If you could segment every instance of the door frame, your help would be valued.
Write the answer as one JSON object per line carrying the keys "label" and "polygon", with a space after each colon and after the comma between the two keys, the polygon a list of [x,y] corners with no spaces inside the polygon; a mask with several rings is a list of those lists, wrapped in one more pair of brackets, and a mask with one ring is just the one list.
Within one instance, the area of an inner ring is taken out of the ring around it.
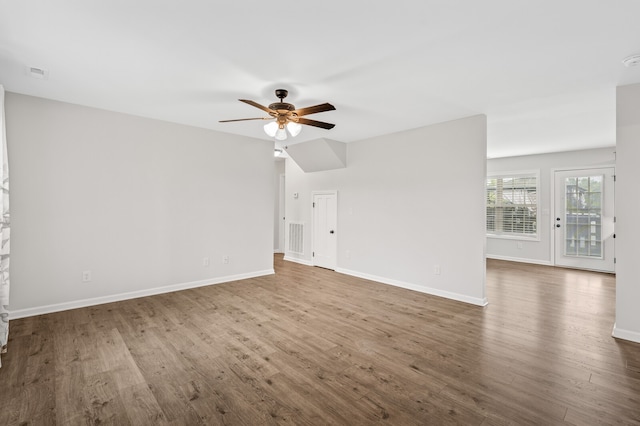
{"label": "door frame", "polygon": [[337,267],[337,257],[338,223],[337,217],[338,209],[338,190],[319,190],[317,191],[312,191],[311,195],[311,199],[312,203],[310,207],[311,207],[311,249],[312,252],[311,261],[312,266],[317,266],[315,256],[313,255],[315,251],[315,245],[317,237],[315,234],[316,225],[315,220],[316,222],[315,211],[313,205],[316,195],[333,195],[335,198],[335,229],[334,229],[336,237],[335,238],[335,246],[333,252],[335,253],[334,262],[333,268],[329,268],[335,270]]}
{"label": "door frame", "polygon": [[[550,171],[550,203],[549,226],[550,232],[549,236],[550,242],[550,261],[553,266],[565,267],[566,266],[556,264],[556,237],[554,227],[555,227],[556,201],[556,182],[555,180],[556,172],[563,172],[565,171],[570,172],[576,170],[586,170],[610,168],[614,168],[614,177],[616,168],[615,164],[603,164],[601,165],[578,166],[551,168]],[[615,177],[614,180],[614,190],[612,195],[614,198],[613,207],[614,205],[614,218],[615,216]],[[615,255],[615,239],[614,241],[614,257]],[[614,274],[615,272],[615,262],[614,264]]]}
{"label": "door frame", "polygon": [[279,189],[278,212],[278,216],[277,220],[278,228],[278,253],[286,253],[285,241],[286,217],[285,218],[286,200],[286,177],[284,173],[279,174]]}

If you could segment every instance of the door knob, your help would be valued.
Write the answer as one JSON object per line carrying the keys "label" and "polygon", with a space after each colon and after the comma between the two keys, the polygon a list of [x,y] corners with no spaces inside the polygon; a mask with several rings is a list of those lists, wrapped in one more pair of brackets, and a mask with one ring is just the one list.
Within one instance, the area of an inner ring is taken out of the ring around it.
{"label": "door knob", "polygon": [[330,230],[329,232],[330,234],[334,234],[334,230]]}
{"label": "door knob", "polygon": [[556,224],[556,227],[559,228],[562,226],[560,224]]}

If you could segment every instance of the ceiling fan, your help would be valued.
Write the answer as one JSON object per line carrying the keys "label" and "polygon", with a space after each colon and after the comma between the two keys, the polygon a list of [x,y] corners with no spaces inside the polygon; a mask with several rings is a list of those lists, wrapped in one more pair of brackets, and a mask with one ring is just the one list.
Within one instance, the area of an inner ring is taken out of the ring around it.
{"label": "ceiling fan", "polygon": [[220,120],[220,122],[229,122],[255,120],[272,120],[264,126],[264,130],[270,137],[274,137],[278,140],[285,140],[287,137],[287,131],[294,137],[300,133],[302,124],[327,129],[331,129],[336,126],[333,124],[309,119],[302,117],[308,115],[337,109],[332,104],[325,103],[303,108],[296,109],[294,105],[283,101],[288,96],[288,91],[284,89],[276,89],[275,94],[279,101],[271,104],[267,107],[259,104],[251,100],[239,99],[239,101],[246,103],[260,109],[269,114],[269,117],[251,118],[227,120]]}

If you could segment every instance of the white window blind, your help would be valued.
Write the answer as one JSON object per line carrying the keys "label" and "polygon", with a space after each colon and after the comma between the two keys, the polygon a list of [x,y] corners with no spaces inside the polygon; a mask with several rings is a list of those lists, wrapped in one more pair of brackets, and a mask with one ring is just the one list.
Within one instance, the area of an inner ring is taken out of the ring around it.
{"label": "white window blind", "polygon": [[537,237],[538,217],[538,178],[536,173],[526,174],[488,176],[486,185],[487,209],[487,234],[497,236],[516,236]]}

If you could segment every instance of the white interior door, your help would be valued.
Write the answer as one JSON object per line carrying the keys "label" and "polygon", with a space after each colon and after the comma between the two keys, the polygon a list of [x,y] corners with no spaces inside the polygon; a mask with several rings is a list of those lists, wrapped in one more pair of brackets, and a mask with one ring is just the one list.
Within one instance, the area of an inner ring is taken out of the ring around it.
{"label": "white interior door", "polygon": [[313,192],[313,238],[312,236],[313,246],[312,253],[313,265],[335,270],[336,266],[337,244],[337,192],[333,191],[329,192]]}
{"label": "white interior door", "polygon": [[555,171],[555,215],[554,219],[555,241],[555,265],[608,272],[615,272],[614,215],[614,168],[599,168],[595,169]]}

